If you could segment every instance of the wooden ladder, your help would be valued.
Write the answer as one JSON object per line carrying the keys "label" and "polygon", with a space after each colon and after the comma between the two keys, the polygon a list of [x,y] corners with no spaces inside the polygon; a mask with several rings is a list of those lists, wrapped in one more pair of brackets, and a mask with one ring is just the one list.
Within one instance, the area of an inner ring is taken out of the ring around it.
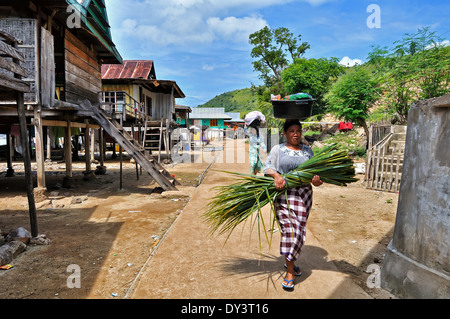
{"label": "wooden ladder", "polygon": [[160,162],[161,149],[162,145],[162,141],[164,132],[163,121],[160,121],[159,126],[157,126],[153,125],[149,127],[147,122],[146,122],[144,130],[144,136],[143,145],[146,151],[147,151],[152,154],[157,151],[158,153],[158,162]]}
{"label": "wooden ladder", "polygon": [[93,106],[87,99],[80,104],[84,111],[91,112],[90,116],[131,156],[135,159],[135,160],[149,175],[153,177],[158,184],[165,190],[177,190],[175,185],[180,184],[174,177],[157,162],[152,158],[142,145],[137,141],[127,132],[124,129],[118,122],[111,118],[102,110]]}

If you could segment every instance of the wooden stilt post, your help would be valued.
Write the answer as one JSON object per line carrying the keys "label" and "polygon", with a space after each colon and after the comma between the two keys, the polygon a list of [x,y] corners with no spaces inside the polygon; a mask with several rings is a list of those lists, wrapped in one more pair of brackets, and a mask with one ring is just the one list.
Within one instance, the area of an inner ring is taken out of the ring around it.
{"label": "wooden stilt post", "polygon": [[90,157],[91,163],[93,163],[95,159],[95,129],[88,129],[90,130],[89,133],[91,140],[90,147],[91,145],[90,152],[91,156]]}
{"label": "wooden stilt post", "polygon": [[120,166],[120,185],[119,189],[122,190],[122,175],[123,171],[122,166],[123,159],[122,148],[120,144],[119,145],[119,150]]}
{"label": "wooden stilt post", "polygon": [[67,124],[65,132],[64,143],[65,156],[66,168],[66,176],[68,177],[72,177],[72,153],[71,132],[71,122],[67,120]]}
{"label": "wooden stilt post", "polygon": [[84,136],[85,146],[85,159],[86,169],[86,173],[90,173],[91,171],[91,163],[90,150],[91,152],[90,145],[89,123],[88,120],[85,120],[85,126],[86,124]]}
{"label": "wooden stilt post", "polygon": [[105,149],[105,145],[104,134],[103,128],[100,128],[99,131],[99,141],[100,159],[100,165],[103,166],[104,166]]}
{"label": "wooden stilt post", "polygon": [[14,176],[14,170],[12,166],[12,161],[14,153],[14,149],[11,142],[12,142],[12,138],[10,132],[8,132],[7,137],[7,170],[6,175],[7,177],[11,177]]}
{"label": "wooden stilt post", "polygon": [[26,119],[24,101],[24,95],[22,92],[18,92],[16,95],[20,129],[20,136],[22,148],[24,163],[27,193],[28,199],[29,208],[29,212],[31,231],[32,236],[35,237],[38,235],[38,229],[36,213],[36,209],[34,197],[34,190],[32,177],[31,164],[31,160],[30,151],[28,147],[28,137],[26,125]]}
{"label": "wooden stilt post", "polygon": [[46,160],[52,161],[51,160],[51,146],[52,144],[50,131],[53,130],[52,127],[47,126],[47,141],[46,150],[47,148]]}
{"label": "wooden stilt post", "polygon": [[[139,180],[139,173],[138,164],[136,160],[135,162],[136,176],[137,180]],[[135,134],[134,125],[135,124],[131,124],[131,134],[133,138],[134,140],[136,136]],[[138,135],[138,145],[139,143],[139,133]]]}
{"label": "wooden stilt post", "polygon": [[37,175],[37,187],[42,189],[46,187],[45,179],[44,152],[44,141],[42,124],[41,113],[37,106],[34,110],[34,125],[35,131],[36,153]]}
{"label": "wooden stilt post", "polygon": [[64,142],[64,153],[66,169],[66,175],[63,180],[63,187],[70,188],[72,184],[72,153],[71,132],[71,123],[68,119],[67,124],[67,125],[65,129]]}

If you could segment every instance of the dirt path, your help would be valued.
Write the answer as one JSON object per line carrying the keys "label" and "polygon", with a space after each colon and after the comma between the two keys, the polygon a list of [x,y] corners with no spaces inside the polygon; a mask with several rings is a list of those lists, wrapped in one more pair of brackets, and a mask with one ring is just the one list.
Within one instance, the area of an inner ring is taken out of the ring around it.
{"label": "dirt path", "polygon": [[[380,289],[366,287],[368,264],[380,265],[387,245],[392,235],[398,195],[367,190],[358,182],[344,188],[326,185],[315,189],[313,209],[308,224],[307,240],[300,261],[304,274],[298,281],[294,293],[286,293],[280,288],[283,275],[282,260],[278,253],[278,238],[275,232],[273,247],[263,246],[260,251],[256,233],[249,239],[248,226],[234,233],[227,244],[223,246],[223,237],[209,237],[207,225],[200,218],[213,186],[227,182],[229,177],[212,169],[226,169],[246,172],[248,164],[224,164],[217,162],[211,166],[200,186],[196,188],[199,178],[208,166],[208,162],[181,164],[167,167],[182,183],[179,192],[158,194],[152,191],[157,185],[144,173],[137,181],[134,163],[124,164],[124,190],[118,190],[118,162],[106,163],[109,173],[89,182],[82,180],[83,163],[74,169],[76,186],[72,189],[59,188],[64,173],[54,173],[48,177],[48,190],[54,190],[48,201],[39,204],[38,218],[39,232],[47,235],[52,240],[49,246],[31,246],[13,261],[14,268],[0,271],[0,298],[100,298],[374,298],[390,298],[389,294]],[[5,232],[20,226],[28,228],[27,201],[18,164],[16,177],[8,178],[0,174],[0,231]],[[69,265],[79,265],[81,272],[81,288],[68,288],[67,280],[71,273],[66,271]],[[54,169],[64,171],[64,164],[53,163]]]}
{"label": "dirt path", "polygon": [[[197,190],[163,242],[146,266],[130,296],[134,298],[317,298],[389,298],[389,294],[379,289],[369,289],[366,284],[367,274],[363,272],[369,264],[380,265],[393,223],[394,207],[394,194],[383,194],[366,190],[359,182],[345,188],[326,185],[315,189],[314,202],[307,239],[299,264],[303,270],[303,275],[295,281],[297,286],[293,293],[284,291],[280,286],[284,276],[283,259],[279,254],[279,232],[274,233],[273,243],[270,248],[263,240],[263,247],[259,246],[258,234],[255,229],[251,234],[249,223],[235,230],[224,245],[225,235],[208,236],[208,225],[202,222],[201,216],[206,203],[210,197],[212,187],[229,183],[230,175],[214,170],[230,170],[230,165],[215,163],[203,182]],[[248,164],[233,164],[233,171],[248,172]],[[264,209],[267,221],[270,213],[267,205]]]}

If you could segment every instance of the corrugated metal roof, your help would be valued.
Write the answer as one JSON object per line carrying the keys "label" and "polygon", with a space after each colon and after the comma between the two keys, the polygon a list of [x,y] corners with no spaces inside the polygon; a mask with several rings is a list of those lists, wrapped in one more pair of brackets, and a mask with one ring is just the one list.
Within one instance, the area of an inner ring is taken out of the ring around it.
{"label": "corrugated metal roof", "polygon": [[153,62],[152,60],[124,60],[122,64],[103,64],[101,69],[102,75],[102,79],[156,79]]}
{"label": "corrugated metal roof", "polygon": [[224,110],[226,109],[222,108],[201,108],[195,107],[191,109],[193,110],[189,116],[190,119],[223,119],[230,120],[231,118],[229,115],[225,114]]}
{"label": "corrugated metal roof", "polygon": [[240,119],[240,112],[226,112],[225,114],[231,117],[231,119],[226,121],[239,122],[246,122],[242,119]]}

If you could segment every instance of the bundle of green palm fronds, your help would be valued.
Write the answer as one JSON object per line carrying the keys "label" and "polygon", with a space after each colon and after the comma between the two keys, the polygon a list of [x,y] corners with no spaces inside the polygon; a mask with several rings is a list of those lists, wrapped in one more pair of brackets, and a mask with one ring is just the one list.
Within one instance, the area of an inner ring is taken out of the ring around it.
{"label": "bundle of green palm fronds", "polygon": [[273,214],[271,223],[273,228],[276,222],[276,218],[274,212],[274,201],[279,194],[285,193],[287,188],[292,188],[309,184],[315,175],[319,175],[323,182],[341,186],[345,186],[349,183],[356,181],[353,162],[344,150],[338,150],[336,143],[324,148],[318,152],[312,158],[300,165],[294,170],[284,175],[286,182],[286,188],[283,190],[276,190],[273,177],[253,175],[233,172],[225,172],[237,176],[238,182],[230,185],[220,186],[214,188],[218,193],[208,202],[208,209],[204,216],[205,220],[211,225],[211,232],[228,233],[230,234],[240,223],[245,221],[256,212],[255,221],[258,221],[258,229],[260,232],[262,226],[268,240],[267,232],[261,208],[270,203]]}

